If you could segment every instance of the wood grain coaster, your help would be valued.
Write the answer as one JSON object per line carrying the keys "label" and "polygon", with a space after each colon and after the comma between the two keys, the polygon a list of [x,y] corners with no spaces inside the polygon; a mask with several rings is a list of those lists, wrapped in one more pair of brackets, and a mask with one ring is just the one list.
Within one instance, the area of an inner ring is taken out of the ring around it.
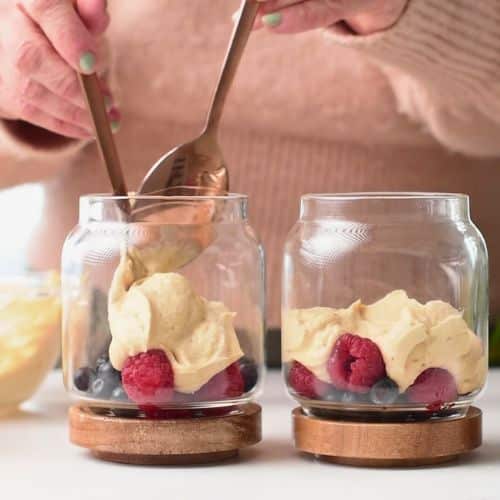
{"label": "wood grain coaster", "polygon": [[94,456],[104,460],[129,464],[146,465],[186,465],[216,462],[235,457],[241,449],[254,445],[261,440],[261,407],[253,402],[239,407],[239,411],[226,416],[161,420],[122,418],[100,415],[87,408],[76,405],[71,407],[69,411],[70,441],[79,446],[89,449]]}
{"label": "wood grain coaster", "polygon": [[480,447],[482,440],[482,411],[472,406],[463,418],[403,423],[370,423],[324,419],[305,415],[299,407],[293,411],[293,428],[296,448],[301,451],[331,462],[350,465],[380,467],[405,467],[436,464],[449,461]]}

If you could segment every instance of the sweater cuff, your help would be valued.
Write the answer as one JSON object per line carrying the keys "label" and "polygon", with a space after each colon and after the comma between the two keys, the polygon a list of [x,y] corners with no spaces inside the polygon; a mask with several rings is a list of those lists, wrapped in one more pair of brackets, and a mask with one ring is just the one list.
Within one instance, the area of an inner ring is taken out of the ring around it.
{"label": "sweater cuff", "polygon": [[0,120],[0,148],[11,154],[21,158],[26,158],[35,156],[39,157],[62,156],[69,156],[76,153],[84,147],[89,141],[84,141],[65,137],[51,132],[26,122],[19,120]]}
{"label": "sweater cuff", "polygon": [[500,108],[493,82],[498,82],[500,77],[500,4],[495,1],[476,2],[471,0],[456,0],[449,2],[438,0],[410,0],[406,10],[397,23],[386,31],[367,36],[356,35],[339,25],[333,26],[326,31],[339,44],[358,49],[385,66],[401,70],[407,75],[422,83],[430,90],[446,96],[457,94],[472,98],[478,108],[486,110],[494,103]]}

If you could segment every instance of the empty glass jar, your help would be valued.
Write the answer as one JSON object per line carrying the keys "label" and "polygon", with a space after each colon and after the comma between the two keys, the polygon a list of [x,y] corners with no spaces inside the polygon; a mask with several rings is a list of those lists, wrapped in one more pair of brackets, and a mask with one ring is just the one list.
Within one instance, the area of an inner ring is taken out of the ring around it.
{"label": "empty glass jar", "polygon": [[240,195],[217,196],[135,197],[122,198],[100,195],[81,197],[79,224],[68,237],[63,250],[63,358],[65,383],[68,391],[82,405],[114,415],[159,418],[177,418],[218,415],[252,399],[259,391],[263,369],[264,277],[263,251],[247,219],[247,197]]}
{"label": "empty glass jar", "polygon": [[463,415],[484,386],[487,372],[488,299],[487,252],[483,238],[470,219],[469,199],[466,195],[419,193],[361,193],[334,195],[307,195],[302,198],[300,218],[289,234],[284,257],[283,300],[283,348],[284,374],[289,392],[308,413],[329,417],[403,421],[424,418],[438,418]]}

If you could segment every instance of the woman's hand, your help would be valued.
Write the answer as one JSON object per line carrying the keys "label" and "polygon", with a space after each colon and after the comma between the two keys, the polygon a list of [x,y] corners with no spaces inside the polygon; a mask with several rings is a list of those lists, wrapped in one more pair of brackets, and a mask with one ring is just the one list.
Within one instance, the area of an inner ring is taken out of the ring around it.
{"label": "woman's hand", "polygon": [[328,27],[340,22],[344,22],[357,34],[366,35],[385,30],[397,22],[404,10],[409,0],[258,0],[262,5],[260,14],[256,24],[256,29],[266,27],[277,33],[297,33],[314,29]]}
{"label": "woman's hand", "polygon": [[[92,134],[91,122],[77,76],[77,72],[84,73],[103,72],[106,68],[106,59],[102,50],[101,36],[107,28],[109,17],[106,10],[106,0],[0,0],[0,118],[23,120],[58,134],[74,138],[89,138]],[[109,91],[103,82],[103,91],[111,98]],[[109,115],[117,114],[116,110],[111,110]]]}

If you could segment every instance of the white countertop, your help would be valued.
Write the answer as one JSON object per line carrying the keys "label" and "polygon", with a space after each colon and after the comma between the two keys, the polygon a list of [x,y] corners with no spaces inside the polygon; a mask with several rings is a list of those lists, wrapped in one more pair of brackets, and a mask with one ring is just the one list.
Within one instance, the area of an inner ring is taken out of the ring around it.
{"label": "white countertop", "polygon": [[500,500],[500,369],[491,372],[487,393],[478,404],[484,411],[484,445],[480,450],[451,465],[416,469],[366,469],[326,464],[298,455],[292,447],[290,411],[294,404],[285,396],[280,375],[275,371],[268,375],[265,393],[261,400],[264,410],[264,438],[261,444],[244,452],[239,460],[221,465],[186,467],[137,467],[106,463],[95,460],[86,451],[69,444],[67,436],[66,412],[68,402],[62,387],[61,374],[56,372],[50,376],[34,399],[26,404],[21,414],[0,421],[0,498],[5,500],[31,498],[38,500],[60,499],[79,500],[118,498],[122,500],[174,500],[311,499],[315,496],[327,500]]}

